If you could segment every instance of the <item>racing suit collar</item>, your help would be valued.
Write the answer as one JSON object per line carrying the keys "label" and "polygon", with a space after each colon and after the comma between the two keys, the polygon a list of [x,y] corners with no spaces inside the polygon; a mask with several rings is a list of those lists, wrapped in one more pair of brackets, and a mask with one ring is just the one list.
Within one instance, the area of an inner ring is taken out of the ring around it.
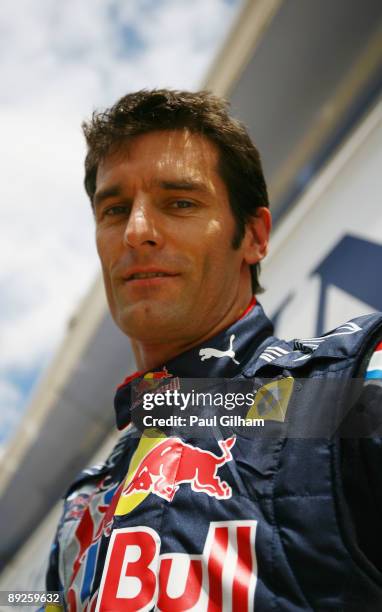
{"label": "racing suit collar", "polygon": [[114,402],[118,429],[122,429],[129,424],[132,399],[132,386],[136,389],[138,384],[152,392],[169,383],[173,377],[184,378],[232,378],[240,375],[253,355],[255,350],[260,343],[273,332],[273,326],[266,316],[260,304],[254,300],[240,318],[230,326],[205,342],[181,354],[153,372],[138,372],[129,377],[118,387]]}

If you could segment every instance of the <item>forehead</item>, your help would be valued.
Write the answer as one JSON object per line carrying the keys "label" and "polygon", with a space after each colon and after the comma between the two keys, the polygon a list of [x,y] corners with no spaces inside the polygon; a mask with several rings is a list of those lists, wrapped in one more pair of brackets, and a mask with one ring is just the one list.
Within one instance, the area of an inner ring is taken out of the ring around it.
{"label": "forehead", "polygon": [[203,180],[206,185],[213,189],[217,182],[221,182],[218,172],[219,155],[216,146],[208,138],[185,130],[172,130],[156,131],[133,137],[105,156],[98,166],[97,175],[97,189],[101,184],[123,177],[132,181],[139,178],[149,182],[156,179],[183,178]]}

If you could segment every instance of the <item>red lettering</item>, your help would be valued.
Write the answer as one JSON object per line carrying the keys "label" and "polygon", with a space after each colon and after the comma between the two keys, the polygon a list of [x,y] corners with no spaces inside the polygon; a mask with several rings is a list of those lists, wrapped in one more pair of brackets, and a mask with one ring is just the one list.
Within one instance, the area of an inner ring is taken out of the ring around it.
{"label": "red lettering", "polygon": [[228,527],[215,527],[214,537],[208,562],[209,594],[208,612],[219,612],[222,610],[223,596],[223,591],[222,576],[224,561],[226,555],[228,543]]}
{"label": "red lettering", "polygon": [[233,612],[247,612],[249,601],[249,588],[252,581],[253,569],[251,542],[251,526],[237,526],[237,562],[236,569],[234,576],[232,594],[232,608]]}
{"label": "red lettering", "polygon": [[[159,575],[159,593],[158,608],[163,611],[182,612],[191,608],[198,602],[200,596],[202,585],[202,562],[198,559],[190,559],[188,555],[176,554],[169,558],[162,558],[161,561]],[[170,572],[172,575],[172,582],[175,583],[184,581],[183,563],[185,559],[189,561],[189,566],[183,594],[177,597],[172,597],[168,595]]]}
{"label": "red lettering", "polygon": [[211,523],[202,555],[191,556],[181,553],[168,553],[160,557],[159,576],[158,571],[160,540],[158,533],[148,527],[123,528],[113,531],[108,549],[97,603],[96,612],[107,612],[121,610],[128,612],[145,612],[151,610],[157,602],[157,608],[165,612],[184,612],[193,608],[213,612],[222,612],[223,608],[228,607],[234,612],[248,612],[253,609],[256,584],[256,574],[255,539],[257,522],[252,520]]}
{"label": "red lettering", "polygon": [[154,604],[157,583],[156,577],[160,539],[156,532],[147,527],[121,529],[113,531],[109,545],[100,590],[96,611],[103,612],[122,609],[127,612],[150,610]]}

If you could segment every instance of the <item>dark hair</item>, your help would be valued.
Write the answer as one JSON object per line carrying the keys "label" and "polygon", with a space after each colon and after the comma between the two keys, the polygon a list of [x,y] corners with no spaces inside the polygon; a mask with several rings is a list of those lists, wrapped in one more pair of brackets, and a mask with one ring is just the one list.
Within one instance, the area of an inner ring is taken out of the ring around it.
{"label": "dark hair", "polygon": [[[244,235],[246,222],[256,214],[256,209],[261,206],[269,206],[267,190],[258,150],[252,142],[244,125],[228,114],[228,104],[225,100],[206,91],[192,92],[160,89],[156,90],[143,90],[123,96],[114,106],[102,112],[94,112],[90,121],[82,125],[88,148],[85,163],[85,189],[92,202],[96,188],[96,175],[99,162],[107,155],[111,148],[118,146],[131,137],[157,130],[174,130],[187,128],[191,132],[203,135],[215,144],[219,152],[219,160],[218,171],[227,188],[231,208],[236,221],[236,230],[232,245],[234,249],[238,248]],[[260,263],[251,266],[253,292],[258,293],[262,291],[259,281]]]}

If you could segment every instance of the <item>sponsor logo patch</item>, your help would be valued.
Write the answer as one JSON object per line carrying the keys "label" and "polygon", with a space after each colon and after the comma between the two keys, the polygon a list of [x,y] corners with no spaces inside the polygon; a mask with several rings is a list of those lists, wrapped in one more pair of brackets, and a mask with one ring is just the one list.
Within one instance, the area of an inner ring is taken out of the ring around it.
{"label": "sponsor logo patch", "polygon": [[233,349],[233,342],[235,338],[235,334],[232,334],[230,337],[228,349],[224,351],[217,349],[213,347],[209,347],[203,348],[199,350],[199,354],[201,361],[209,359],[212,357],[219,359],[225,357],[229,357],[236,364],[240,364],[235,358],[235,352]]}
{"label": "sponsor logo patch", "polygon": [[253,404],[247,414],[245,418],[270,420],[284,422],[286,417],[287,410],[294,386],[294,377],[287,377],[282,379],[273,381],[265,385],[258,390]]}
{"label": "sponsor logo patch", "polygon": [[235,442],[234,437],[217,442],[222,452],[220,456],[184,442],[179,438],[168,438],[163,435],[160,439],[142,436],[140,443],[134,456],[116,509],[115,515],[123,515],[130,512],[146,498],[148,494],[153,493],[169,502],[172,501],[181,484],[189,484],[194,492],[205,493],[218,499],[227,499],[231,497],[232,491],[228,483],[221,479],[216,472],[225,464],[232,459],[231,449]]}

